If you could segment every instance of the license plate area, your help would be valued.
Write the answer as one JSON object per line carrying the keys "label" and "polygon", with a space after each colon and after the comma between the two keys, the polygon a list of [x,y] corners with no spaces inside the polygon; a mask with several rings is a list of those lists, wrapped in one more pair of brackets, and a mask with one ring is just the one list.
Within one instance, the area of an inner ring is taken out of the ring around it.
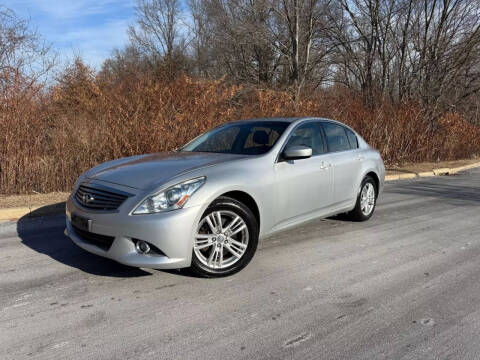
{"label": "license plate area", "polygon": [[92,226],[92,220],[78,215],[73,213],[71,215],[71,224],[81,230],[91,232]]}

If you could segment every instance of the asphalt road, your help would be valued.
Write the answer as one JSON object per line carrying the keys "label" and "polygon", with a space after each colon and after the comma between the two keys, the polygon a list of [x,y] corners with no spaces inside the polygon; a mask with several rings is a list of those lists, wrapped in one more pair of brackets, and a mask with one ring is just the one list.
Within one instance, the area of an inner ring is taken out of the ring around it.
{"label": "asphalt road", "polygon": [[234,277],[218,279],[195,278],[183,272],[147,271],[125,267],[84,252],[64,237],[60,218],[36,223],[19,222],[17,235],[6,227],[0,236],[0,359],[257,359],[480,359],[480,170],[473,170],[460,175],[388,183],[379,201],[374,217],[366,223],[354,223],[337,219],[319,220],[264,240],[250,265]]}

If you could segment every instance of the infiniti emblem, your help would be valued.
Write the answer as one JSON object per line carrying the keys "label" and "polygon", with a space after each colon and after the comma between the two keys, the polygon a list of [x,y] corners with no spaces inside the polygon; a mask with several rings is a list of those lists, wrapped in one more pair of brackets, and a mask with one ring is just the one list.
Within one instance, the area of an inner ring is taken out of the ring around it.
{"label": "infiniti emblem", "polygon": [[82,198],[83,202],[88,204],[89,203],[93,202],[95,200],[94,196],[90,193],[84,193],[82,196]]}

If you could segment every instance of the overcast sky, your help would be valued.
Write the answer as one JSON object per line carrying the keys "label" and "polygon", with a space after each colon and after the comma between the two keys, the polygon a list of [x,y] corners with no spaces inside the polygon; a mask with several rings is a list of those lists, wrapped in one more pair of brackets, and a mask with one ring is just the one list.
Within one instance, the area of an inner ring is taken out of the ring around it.
{"label": "overcast sky", "polygon": [[80,55],[88,63],[98,69],[105,58],[111,54],[112,49],[122,47],[129,40],[126,32],[128,25],[133,23],[134,17],[134,0],[0,0],[1,4],[15,11],[19,17],[29,19],[31,27],[39,32],[60,56],[62,60],[72,59],[74,55]]}

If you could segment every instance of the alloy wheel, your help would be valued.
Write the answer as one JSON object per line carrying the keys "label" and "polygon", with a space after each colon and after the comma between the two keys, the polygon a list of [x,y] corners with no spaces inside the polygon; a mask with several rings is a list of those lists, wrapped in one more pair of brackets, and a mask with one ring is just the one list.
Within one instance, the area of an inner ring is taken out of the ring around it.
{"label": "alloy wheel", "polygon": [[366,182],[361,191],[360,200],[360,208],[362,212],[365,216],[368,216],[372,212],[375,205],[375,189],[372,183],[368,182]]}
{"label": "alloy wheel", "polygon": [[195,237],[194,246],[194,252],[200,262],[211,269],[223,269],[231,266],[240,260],[243,256],[248,246],[249,236],[248,228],[243,218],[231,210],[217,210],[206,215],[199,223]]}

